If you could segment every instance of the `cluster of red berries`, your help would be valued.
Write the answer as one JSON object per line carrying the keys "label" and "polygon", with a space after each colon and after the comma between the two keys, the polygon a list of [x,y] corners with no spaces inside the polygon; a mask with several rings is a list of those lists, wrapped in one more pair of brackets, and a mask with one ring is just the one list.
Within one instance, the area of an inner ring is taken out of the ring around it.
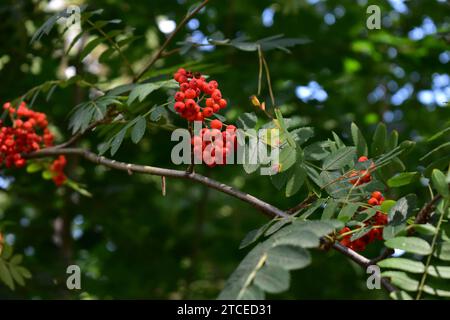
{"label": "cluster of red berries", "polygon": [[[222,98],[221,92],[218,88],[218,82],[214,80],[208,82],[200,73],[187,71],[181,67],[174,75],[174,79],[180,84],[180,90],[175,93],[175,100],[174,109],[181,116],[189,121],[202,121],[206,118],[210,117],[215,113],[227,106],[227,101]],[[200,103],[205,98],[205,106],[201,106]]]}
{"label": "cluster of red berries", "polygon": [[[44,113],[34,111],[28,108],[23,101],[16,109],[8,102],[3,105],[4,109],[9,115],[12,120],[12,126],[6,126],[2,120],[0,120],[0,166],[4,165],[8,168],[14,167],[21,168],[26,165],[26,161],[21,155],[29,153],[39,150],[42,147],[49,147],[53,145],[54,137],[48,128],[48,120]],[[58,169],[58,178],[54,180],[57,185],[61,185],[65,181],[65,177],[62,171],[66,161],[63,165],[57,164]]]}
{"label": "cluster of red berries", "polygon": [[[352,171],[350,174],[350,178],[352,178],[349,182],[354,185],[359,185],[370,182],[372,178],[370,172],[371,169],[372,171],[375,167],[376,166],[372,163],[371,163],[370,167],[371,168],[358,171]],[[369,160],[366,156],[360,156],[358,160],[359,163],[365,162]]]}
{"label": "cluster of red berries", "polygon": [[[372,242],[376,240],[382,240],[383,226],[388,224],[387,215],[379,211],[377,211],[375,215],[365,222],[365,226],[374,226],[371,230],[363,236],[351,242],[351,231],[352,231],[349,227],[345,227],[339,231],[340,235],[345,234],[340,242],[343,245],[352,249],[356,251],[361,251],[365,250],[366,246]],[[383,204],[384,198],[380,191],[373,191],[371,197],[367,203],[371,206],[375,206]],[[361,227],[357,227],[358,230]]]}
{"label": "cluster of red berries", "polygon": [[57,159],[54,160],[50,167],[50,171],[54,174],[53,175],[52,179],[57,186],[62,186],[60,185],[64,184],[67,179],[67,178],[63,171],[67,163],[67,161],[64,155],[60,155]]}
{"label": "cluster of red berries", "polygon": [[233,155],[237,147],[236,127],[232,125],[228,125],[224,131],[221,131],[222,127],[222,123],[218,120],[214,120],[210,122],[211,129],[203,128],[198,135],[194,136],[192,140],[194,156],[198,159],[202,159],[205,164],[211,167],[218,165],[222,165],[227,163],[227,158],[229,155]]}

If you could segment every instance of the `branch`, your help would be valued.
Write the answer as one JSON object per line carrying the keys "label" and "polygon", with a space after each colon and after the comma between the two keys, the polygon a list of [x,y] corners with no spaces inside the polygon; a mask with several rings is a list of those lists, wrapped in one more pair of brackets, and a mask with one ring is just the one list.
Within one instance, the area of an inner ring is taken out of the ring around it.
{"label": "branch", "polygon": [[[128,173],[132,172],[181,179],[191,180],[234,197],[250,204],[259,210],[270,218],[278,217],[289,218],[288,214],[292,209],[285,212],[249,194],[243,192],[225,184],[196,173],[150,166],[139,165],[112,160],[89,151],[79,148],[55,148],[53,147],[40,150],[30,154],[22,155],[27,159],[33,159],[58,156],[59,155],[78,155],[91,162],[103,165],[110,168],[124,171]],[[358,264],[365,268],[372,264],[370,260],[350,249],[338,243],[333,243],[332,248],[345,255]],[[391,284],[389,280],[385,278],[381,278],[381,283],[385,289],[390,292],[399,290]],[[308,205],[315,197],[310,195],[307,199],[295,207]]]}
{"label": "branch", "polygon": [[286,213],[290,215],[294,214],[303,209],[307,207],[314,201],[317,199],[317,196],[314,194],[310,195],[307,198],[297,205],[287,210]]}
{"label": "branch", "polygon": [[60,149],[68,147],[72,145],[76,142],[87,132],[94,129],[95,128],[99,125],[106,123],[107,123],[111,120],[109,118],[105,118],[94,122],[88,126],[85,130],[81,132],[81,131],[72,136],[69,140],[58,145],[52,146],[54,147],[50,147],[47,149]]}
{"label": "branch", "polygon": [[283,211],[249,194],[243,192],[227,185],[199,174],[179,170],[167,169],[158,167],[139,165],[112,160],[80,148],[54,148],[54,147],[40,150],[30,154],[26,154],[22,156],[28,159],[50,157],[61,155],[77,155],[82,157],[87,160],[96,164],[100,164],[110,168],[127,172],[133,172],[152,175],[170,177],[174,178],[191,180],[207,186],[239,199],[252,205],[271,218],[276,217],[288,217],[288,215]]}
{"label": "branch", "polygon": [[163,44],[157,52],[150,60],[143,70],[135,77],[133,82],[135,82],[141,78],[154,64],[163,54],[163,53],[169,44],[173,39],[178,32],[184,27],[189,20],[199,12],[202,8],[206,6],[209,1],[210,0],[204,0],[200,5],[189,14],[186,15],[183,20],[179,23],[174,31],[170,35]]}
{"label": "branch", "polygon": [[[334,243],[332,246],[335,250],[345,255],[362,267],[365,269],[373,263],[370,260],[351,249],[344,246],[339,243]],[[393,285],[391,283],[387,278],[382,277],[380,280],[381,284],[389,293],[394,292],[399,290]]]}
{"label": "branch", "polygon": [[439,195],[434,196],[433,199],[422,208],[417,215],[415,220],[415,224],[423,224],[427,223],[429,219],[431,214],[434,210],[434,207],[437,202],[441,199],[441,195],[437,194]]}

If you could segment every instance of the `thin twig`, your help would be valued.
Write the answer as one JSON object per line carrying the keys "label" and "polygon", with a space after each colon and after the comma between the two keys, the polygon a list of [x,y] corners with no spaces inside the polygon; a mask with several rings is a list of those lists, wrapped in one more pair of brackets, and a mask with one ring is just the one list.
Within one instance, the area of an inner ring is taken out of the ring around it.
{"label": "thin twig", "polygon": [[287,210],[286,209],[286,213],[290,215],[294,214],[299,211],[307,207],[313,202],[317,199],[317,196],[314,194],[312,194],[310,195],[300,203],[297,205]]}
{"label": "thin twig", "polygon": [[232,196],[252,205],[271,218],[276,217],[288,217],[288,215],[283,211],[249,194],[243,192],[232,187],[201,175],[180,170],[167,169],[158,167],[147,166],[121,162],[106,158],[84,149],[78,148],[45,148],[30,154],[23,155],[23,157],[28,159],[37,158],[52,157],[60,155],[78,155],[91,162],[103,165],[107,167],[128,172],[132,172],[183,179],[194,181]]}
{"label": "thin twig", "polygon": [[[418,289],[416,300],[420,300],[426,280],[428,274],[428,270],[430,265],[434,250],[435,250],[437,240],[439,236],[442,223],[444,219],[445,214],[447,211],[448,203],[447,201],[447,205],[444,205],[444,207],[443,211],[440,216],[437,224],[436,227],[437,230],[433,237],[431,245],[431,251],[427,258],[424,271],[422,275],[420,283]],[[433,200],[436,198],[434,196]]]}
{"label": "thin twig", "polygon": [[126,57],[123,53],[122,51],[115,41],[108,36],[102,29],[98,27],[88,19],[87,22],[103,36],[113,47],[118,53],[122,59],[129,70],[133,78],[135,77],[135,74],[133,70],[131,65]]}
{"label": "thin twig", "polygon": [[202,8],[206,6],[209,1],[210,0],[204,0],[200,5],[189,14],[186,15],[183,19],[177,26],[176,28],[170,35],[156,53],[150,60],[141,72],[136,76],[134,78],[133,82],[137,82],[154,64],[163,54],[163,53],[175,36],[186,24],[189,20],[199,12]]}
{"label": "thin twig", "polygon": [[421,209],[417,215],[415,220],[415,224],[423,224],[427,223],[429,219],[431,214],[434,210],[435,204],[441,199],[441,195],[437,194],[439,195],[434,196],[429,203],[428,203]]}
{"label": "thin twig", "polygon": [[[365,269],[372,264],[371,260],[370,260],[351,249],[342,245],[339,243],[334,243],[332,246],[335,250],[345,255],[362,267]],[[387,278],[381,277],[380,282],[381,284],[389,293],[393,292],[398,291],[398,287],[397,289]]]}

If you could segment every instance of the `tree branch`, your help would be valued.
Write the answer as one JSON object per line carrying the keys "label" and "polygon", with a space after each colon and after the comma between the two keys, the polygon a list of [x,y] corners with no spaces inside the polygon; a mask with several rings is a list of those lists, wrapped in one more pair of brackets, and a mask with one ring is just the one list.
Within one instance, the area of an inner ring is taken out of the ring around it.
{"label": "tree branch", "polygon": [[297,205],[287,210],[286,213],[290,215],[294,214],[303,209],[307,207],[318,198],[317,197],[315,194],[311,194],[313,195],[310,195],[300,203]]}
{"label": "tree branch", "polygon": [[169,44],[173,39],[178,32],[184,27],[189,20],[199,12],[202,8],[206,6],[209,1],[210,0],[204,0],[200,5],[189,14],[187,14],[179,24],[178,24],[176,28],[170,35],[159,49],[157,52],[150,60],[143,70],[135,77],[133,82],[135,82],[141,78],[154,64],[163,54],[163,53]]}
{"label": "tree branch", "polygon": [[430,217],[430,216],[434,209],[435,204],[441,199],[441,195],[437,194],[437,195],[433,197],[434,198],[422,208],[417,215],[415,220],[415,224],[423,224],[427,223]]}
{"label": "tree branch", "polygon": [[[132,172],[181,179],[191,180],[234,197],[252,205],[270,218],[279,217],[287,218],[292,210],[283,211],[270,204],[251,195],[243,192],[225,184],[196,173],[150,166],[139,165],[112,160],[89,151],[79,148],[57,148],[53,147],[39,150],[33,153],[22,155],[27,159],[33,159],[58,156],[59,155],[77,155],[82,157],[87,160],[96,164],[100,164],[113,169],[124,171],[128,173]],[[348,257],[364,268],[372,264],[370,260],[350,249],[338,243],[333,243],[332,248]],[[389,280],[385,278],[381,278],[381,283],[385,289],[390,292],[399,290],[391,284]],[[307,205],[315,198],[311,196],[294,208]]]}
{"label": "tree branch", "polygon": [[[335,250],[345,255],[362,267],[365,269],[372,264],[371,260],[370,260],[351,249],[344,246],[339,243],[334,243],[332,246]],[[381,284],[389,293],[394,292],[399,290],[393,285],[392,285],[388,278],[384,278],[382,277],[380,280]]]}
{"label": "tree branch", "polygon": [[243,192],[227,185],[199,174],[179,170],[167,169],[158,167],[139,165],[112,160],[80,148],[54,148],[54,147],[40,150],[30,154],[23,155],[23,157],[28,159],[50,157],[61,155],[78,155],[91,162],[103,165],[110,168],[127,172],[132,172],[183,179],[191,180],[207,186],[211,188],[232,196],[252,205],[270,217],[288,217],[288,215],[283,211],[249,194]]}

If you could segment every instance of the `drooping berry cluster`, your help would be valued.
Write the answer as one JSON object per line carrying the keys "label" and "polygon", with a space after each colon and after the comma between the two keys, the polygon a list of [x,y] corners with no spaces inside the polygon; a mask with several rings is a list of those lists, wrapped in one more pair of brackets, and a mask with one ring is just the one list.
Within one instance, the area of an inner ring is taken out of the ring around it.
{"label": "drooping berry cluster", "polygon": [[[200,73],[187,71],[181,67],[174,75],[174,79],[180,84],[180,90],[176,92],[174,108],[181,116],[189,121],[202,121],[206,118],[210,117],[215,113],[227,106],[227,101],[222,98],[221,92],[218,88],[218,82],[214,80],[208,82]],[[201,107],[200,103],[205,99],[205,105]]]}
{"label": "drooping berry cluster", "polygon": [[[49,147],[53,145],[54,137],[48,128],[48,120],[44,113],[34,111],[28,108],[23,101],[16,109],[8,102],[3,105],[4,110],[8,113],[12,121],[12,126],[5,125],[4,121],[0,120],[0,168],[3,164],[8,168],[14,167],[21,168],[26,165],[26,160],[22,155],[36,151],[44,147]],[[65,181],[65,177],[62,171],[66,161],[63,165],[57,163],[58,173],[58,179],[54,180],[57,185],[61,184]]]}
{"label": "drooping berry cluster", "polygon": [[[375,168],[373,163],[371,163],[369,169],[365,169],[357,171],[352,171],[350,174],[350,178],[349,182],[354,185],[359,185],[370,182],[372,178],[371,175],[370,171],[374,169]],[[358,162],[362,163],[370,160],[365,156],[361,156],[358,160]]]}
{"label": "drooping berry cluster", "polygon": [[50,167],[50,170],[53,174],[52,180],[54,181],[55,185],[60,186],[67,180],[67,178],[63,171],[67,163],[67,161],[64,155],[60,155],[57,159],[54,160]]}
{"label": "drooping berry cluster", "polygon": [[211,129],[203,128],[199,134],[199,135],[194,136],[192,140],[194,156],[198,159],[202,159],[205,164],[211,167],[218,165],[223,165],[227,163],[227,158],[229,155],[233,155],[237,147],[236,127],[232,125],[228,125],[225,131],[221,131],[222,123],[218,120],[214,120],[210,122]]}
{"label": "drooping berry cluster", "polygon": [[[345,227],[341,229],[339,233],[344,235],[340,243],[345,246],[350,248],[356,251],[361,251],[365,250],[366,246],[376,240],[382,240],[383,226],[387,224],[387,215],[379,211],[377,211],[375,215],[365,222],[365,226],[371,226],[370,231],[363,236],[353,241],[351,239],[353,233],[349,227]],[[375,191],[371,194],[371,198],[367,202],[369,206],[375,206],[383,204],[384,198],[380,191]],[[354,231],[362,227],[358,227],[353,230]]]}

